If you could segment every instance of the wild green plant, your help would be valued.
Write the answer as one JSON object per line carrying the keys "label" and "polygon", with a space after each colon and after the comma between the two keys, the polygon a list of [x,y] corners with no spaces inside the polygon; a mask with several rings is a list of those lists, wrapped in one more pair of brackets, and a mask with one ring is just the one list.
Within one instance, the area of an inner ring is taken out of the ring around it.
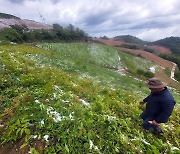
{"label": "wild green plant", "polygon": [[[162,126],[165,131],[164,135],[156,136],[154,134],[144,131],[141,126],[142,122],[139,116],[142,111],[138,104],[139,100],[146,95],[149,91],[144,88],[143,82],[137,80],[132,77],[122,76],[108,68],[104,67],[103,60],[94,63],[85,61],[81,63],[79,56],[87,58],[86,52],[88,48],[88,44],[57,44],[57,49],[47,51],[40,48],[25,45],[1,46],[0,49],[0,69],[1,73],[0,84],[0,143],[4,146],[8,145],[12,147],[20,143],[19,153],[26,147],[31,153],[147,153],[177,153],[179,149],[179,107],[177,105],[168,124]],[[174,94],[178,105],[180,98],[178,92],[174,90]],[[108,47],[107,51],[103,46],[99,46],[98,49],[102,47],[105,52],[112,52]],[[37,142],[42,144],[41,148],[36,146]],[[111,55],[118,54],[114,50]],[[109,62],[109,65],[114,66],[113,63]],[[73,48],[77,50],[72,53]],[[81,75],[86,72],[86,76]],[[73,60],[74,55],[77,59]],[[51,45],[55,48],[54,44]]]}

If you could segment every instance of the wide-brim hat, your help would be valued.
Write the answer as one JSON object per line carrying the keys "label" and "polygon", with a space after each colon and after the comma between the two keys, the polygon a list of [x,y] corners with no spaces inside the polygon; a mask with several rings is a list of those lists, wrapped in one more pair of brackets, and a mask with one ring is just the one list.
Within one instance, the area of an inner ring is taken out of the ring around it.
{"label": "wide-brim hat", "polygon": [[145,84],[147,87],[152,88],[163,88],[167,86],[167,84],[162,82],[159,78],[150,78]]}

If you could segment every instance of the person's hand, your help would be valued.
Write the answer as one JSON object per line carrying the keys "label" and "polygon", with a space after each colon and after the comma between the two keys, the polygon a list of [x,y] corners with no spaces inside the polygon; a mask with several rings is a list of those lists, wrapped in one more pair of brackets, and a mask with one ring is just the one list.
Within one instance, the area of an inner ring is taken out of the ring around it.
{"label": "person's hand", "polygon": [[158,124],[154,119],[153,121],[149,121],[149,123],[156,126],[160,126],[159,122]]}
{"label": "person's hand", "polygon": [[144,101],[140,101],[139,103],[140,105],[144,105],[146,103]]}

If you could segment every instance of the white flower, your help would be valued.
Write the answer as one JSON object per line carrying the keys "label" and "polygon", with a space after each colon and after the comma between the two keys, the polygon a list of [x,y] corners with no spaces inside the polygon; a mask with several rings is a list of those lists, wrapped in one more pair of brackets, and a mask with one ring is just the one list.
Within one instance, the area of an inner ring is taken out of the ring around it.
{"label": "white flower", "polygon": [[113,120],[117,118],[115,116],[111,116],[107,115],[108,119],[108,121],[112,121]]}
{"label": "white flower", "polygon": [[48,141],[49,136],[47,135],[46,134],[43,138],[47,141]]}
{"label": "white flower", "polygon": [[37,137],[37,135],[34,135],[33,138],[36,139]]}
{"label": "white flower", "polygon": [[90,148],[91,150],[94,145],[92,141],[90,139],[89,144],[90,144]]}
{"label": "white flower", "polygon": [[54,98],[56,98],[56,93],[53,93]]}
{"label": "white flower", "polygon": [[89,107],[90,107],[90,104],[84,100],[80,99],[79,99],[82,103],[83,104]]}
{"label": "white flower", "polygon": [[180,150],[179,148],[175,147],[171,147],[172,152],[174,150]]}
{"label": "white flower", "polygon": [[49,99],[46,99],[46,102],[49,102]]}
{"label": "white flower", "polygon": [[36,103],[40,103],[39,100],[35,100]]}
{"label": "white flower", "polygon": [[44,125],[44,121],[43,119],[40,123],[43,125]]}
{"label": "white flower", "polygon": [[2,124],[0,124],[0,128],[3,128],[5,126]]}
{"label": "white flower", "polygon": [[72,112],[69,116],[70,119],[73,119],[73,116],[74,112]]}

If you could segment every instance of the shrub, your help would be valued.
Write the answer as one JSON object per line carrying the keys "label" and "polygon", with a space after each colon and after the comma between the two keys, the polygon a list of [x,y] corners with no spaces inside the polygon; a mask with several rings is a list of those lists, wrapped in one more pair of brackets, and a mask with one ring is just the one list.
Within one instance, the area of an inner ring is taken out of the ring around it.
{"label": "shrub", "polygon": [[179,81],[180,81],[180,71],[176,72],[175,73],[175,79]]}
{"label": "shrub", "polygon": [[148,78],[150,78],[154,77],[154,74],[151,72],[148,71],[144,73],[144,76]]}
{"label": "shrub", "polygon": [[141,69],[137,69],[137,73],[139,76],[143,76],[147,78],[151,78],[154,77],[154,73],[153,73],[149,71],[145,71]]}

